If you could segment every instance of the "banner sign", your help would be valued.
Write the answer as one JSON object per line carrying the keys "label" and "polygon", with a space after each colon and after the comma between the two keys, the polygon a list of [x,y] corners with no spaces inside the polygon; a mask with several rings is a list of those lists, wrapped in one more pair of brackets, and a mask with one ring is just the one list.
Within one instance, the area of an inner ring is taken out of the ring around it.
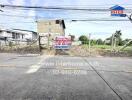
{"label": "banner sign", "polygon": [[118,16],[123,17],[125,15],[124,12],[125,8],[118,5],[116,5],[110,8],[111,10],[111,16]]}
{"label": "banner sign", "polygon": [[54,47],[56,49],[70,49],[71,45],[71,38],[69,37],[62,36],[58,36],[55,38]]}

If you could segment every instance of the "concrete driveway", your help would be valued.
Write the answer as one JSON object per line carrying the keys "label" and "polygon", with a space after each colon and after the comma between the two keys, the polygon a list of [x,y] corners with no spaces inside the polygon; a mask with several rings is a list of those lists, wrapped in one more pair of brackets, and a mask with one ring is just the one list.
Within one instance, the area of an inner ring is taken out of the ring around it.
{"label": "concrete driveway", "polygon": [[27,55],[7,54],[0,54],[0,100],[132,100],[132,59],[130,58],[121,58],[99,57],[80,57],[60,56],[50,56],[44,55],[40,56],[32,55]]}

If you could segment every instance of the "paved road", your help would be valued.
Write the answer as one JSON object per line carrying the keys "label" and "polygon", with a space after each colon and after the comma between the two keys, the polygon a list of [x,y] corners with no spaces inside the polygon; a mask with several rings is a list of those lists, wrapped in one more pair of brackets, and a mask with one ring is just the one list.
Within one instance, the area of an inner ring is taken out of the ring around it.
{"label": "paved road", "polygon": [[44,56],[28,55],[5,54],[0,54],[0,100],[132,100],[132,59],[130,58],[112,58],[104,57],[106,58],[100,57],[83,57],[57,56],[50,56],[42,55]]}

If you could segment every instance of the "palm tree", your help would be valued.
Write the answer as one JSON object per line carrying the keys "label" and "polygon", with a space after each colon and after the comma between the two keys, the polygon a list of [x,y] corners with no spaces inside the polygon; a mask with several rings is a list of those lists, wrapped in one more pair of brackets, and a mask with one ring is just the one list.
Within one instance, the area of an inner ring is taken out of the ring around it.
{"label": "palm tree", "polygon": [[113,41],[114,45],[114,49],[116,47],[117,41],[118,39],[118,42],[121,38],[121,34],[122,36],[121,30],[117,31],[116,31],[114,35],[114,39],[113,37],[114,43]]}
{"label": "palm tree", "polygon": [[115,38],[120,38],[121,34],[122,36],[121,30],[117,31],[116,31],[114,35]]}

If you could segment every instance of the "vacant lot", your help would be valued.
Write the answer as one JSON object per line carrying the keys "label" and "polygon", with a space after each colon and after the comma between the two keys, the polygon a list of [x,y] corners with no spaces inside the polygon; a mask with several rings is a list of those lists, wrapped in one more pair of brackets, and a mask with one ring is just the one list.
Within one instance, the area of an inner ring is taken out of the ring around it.
{"label": "vacant lot", "polygon": [[103,56],[112,57],[110,56],[115,57],[132,57],[132,47],[131,46],[124,48],[126,49],[120,50],[122,47],[123,46],[119,46],[112,50],[111,46],[107,45],[94,45],[90,47],[90,50],[88,45],[81,45],[79,46],[72,46],[72,47],[69,53],[74,56]]}

